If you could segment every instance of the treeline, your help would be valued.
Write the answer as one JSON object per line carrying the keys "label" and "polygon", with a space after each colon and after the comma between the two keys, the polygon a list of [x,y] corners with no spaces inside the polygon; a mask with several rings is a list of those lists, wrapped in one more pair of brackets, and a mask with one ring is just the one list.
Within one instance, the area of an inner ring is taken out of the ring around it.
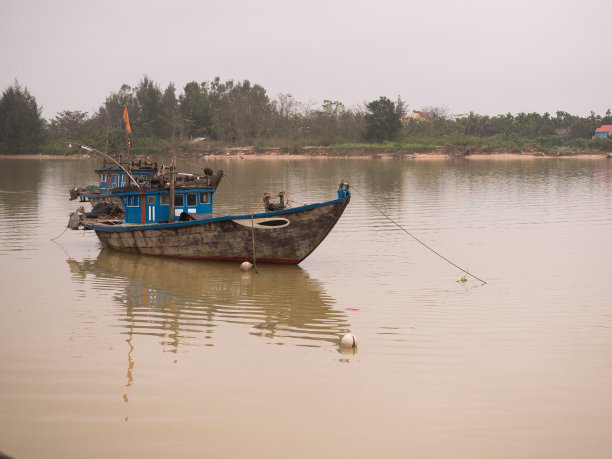
{"label": "treeline", "polygon": [[604,124],[612,124],[612,112],[609,108],[603,117],[591,112],[590,116],[586,118],[575,116],[563,111],[557,111],[555,115],[532,113],[507,114],[495,116],[478,115],[472,112],[466,115],[450,116],[446,111],[436,107],[425,108],[422,112],[431,118],[431,122],[423,123],[417,120],[409,122],[406,134],[411,135],[492,137],[496,136],[505,138],[514,137],[532,139],[554,135],[571,139],[589,139],[593,137],[595,129]]}
{"label": "treeline", "polygon": [[365,117],[361,109],[347,110],[342,103],[334,101],[324,101],[323,106],[317,109],[306,106],[287,94],[281,94],[272,100],[262,86],[245,81],[237,82],[230,80],[222,82],[218,77],[209,82],[188,82],[179,95],[172,83],[163,90],[146,75],[135,88],[124,84],[118,92],[110,94],[96,113],[91,116],[81,112],[60,112],[49,124],[49,135],[56,139],[86,139],[98,145],[102,142],[112,150],[117,151],[125,148],[125,127],[122,115],[127,105],[132,133],[132,147],[149,149],[159,146],[178,148],[195,139],[204,139],[226,145],[253,145],[260,146],[285,144],[298,145],[312,144],[325,145],[363,139]]}
{"label": "treeline", "polygon": [[146,75],[135,87],[124,85],[116,92],[111,93],[94,114],[77,111],[63,111],[50,120],[44,120],[35,98],[16,81],[4,91],[0,103],[0,153],[68,153],[68,142],[82,142],[114,153],[126,150],[126,132],[122,113],[127,105],[132,133],[130,137],[132,151],[152,153],[193,148],[194,140],[225,146],[284,147],[291,151],[307,145],[318,146],[392,142],[411,144],[418,143],[464,145],[471,144],[514,145],[517,149],[527,145],[545,148],[571,147],[612,152],[612,142],[607,139],[591,139],[596,128],[603,124],[612,124],[611,110],[602,117],[593,113],[585,119],[559,110],[554,114],[525,113],[490,116],[474,114],[454,115],[439,107],[430,107],[414,112],[398,97],[396,101],[383,97],[360,106],[349,108],[339,101],[327,100],[317,107],[299,102],[288,93],[270,97],[262,86],[248,82],[222,81],[217,77],[211,81],[187,83],[179,93],[171,82],[164,90]]}

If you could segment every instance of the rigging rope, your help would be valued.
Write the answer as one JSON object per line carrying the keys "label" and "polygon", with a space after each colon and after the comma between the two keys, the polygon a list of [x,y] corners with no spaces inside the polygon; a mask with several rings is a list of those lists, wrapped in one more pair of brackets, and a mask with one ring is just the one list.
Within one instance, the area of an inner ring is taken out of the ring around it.
{"label": "rigging rope", "polygon": [[462,268],[447,258],[442,255],[422,241],[416,237],[399,224],[367,198],[358,190],[353,186],[350,188],[355,191],[367,202],[379,212],[386,218],[408,235],[420,244],[429,250],[442,259],[463,272],[486,285],[487,282],[472,274],[465,269]]}
{"label": "rigging rope", "polygon": [[[265,193],[264,195],[251,212],[251,229],[252,249],[252,253],[253,267],[256,274],[258,274],[256,258],[256,246],[255,242],[254,221],[254,215],[259,207],[264,201],[265,197]],[[224,180],[228,183],[229,187],[229,191],[237,197],[242,198],[243,195],[237,192],[234,188],[231,181],[224,175]],[[273,199],[280,196],[280,193],[275,196],[270,198]]]}
{"label": "rigging rope", "polygon": [[50,241],[54,241],[53,242],[63,235],[66,231],[67,231],[68,227],[67,225],[66,227],[62,233],[56,237],[51,239],[50,240]]}
{"label": "rigging rope", "polygon": [[[259,207],[264,201],[266,197],[265,193],[262,198],[258,203],[251,213],[251,228],[252,244],[253,260],[253,264],[255,273],[258,273],[257,269],[256,258],[255,238],[254,229],[254,215]],[[270,198],[273,199],[280,196],[281,192],[275,196]]]}
{"label": "rigging rope", "polygon": [[254,225],[254,215],[257,210],[257,209],[264,200],[265,196],[259,201],[259,202],[256,207],[252,210],[251,215],[251,228],[252,244],[253,258],[253,262],[254,270],[256,274],[258,273],[257,269],[256,258],[255,242]]}

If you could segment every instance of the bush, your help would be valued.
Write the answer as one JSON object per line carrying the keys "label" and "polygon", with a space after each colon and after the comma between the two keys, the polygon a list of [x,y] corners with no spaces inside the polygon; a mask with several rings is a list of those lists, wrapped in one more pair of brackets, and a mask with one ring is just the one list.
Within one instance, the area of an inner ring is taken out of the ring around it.
{"label": "bush", "polygon": [[84,154],[86,153],[86,151],[74,146],[71,148],[68,141],[63,140],[59,139],[49,140],[42,146],[42,151],[44,154],[61,156],[61,155]]}
{"label": "bush", "polygon": [[596,151],[607,152],[612,152],[612,139],[606,138],[594,138],[596,139],[591,139],[589,142],[591,146],[592,149]]}
{"label": "bush", "polygon": [[565,141],[563,137],[557,136],[543,136],[541,137],[537,137],[533,142],[534,145],[539,146],[546,148],[559,147],[563,145]]}

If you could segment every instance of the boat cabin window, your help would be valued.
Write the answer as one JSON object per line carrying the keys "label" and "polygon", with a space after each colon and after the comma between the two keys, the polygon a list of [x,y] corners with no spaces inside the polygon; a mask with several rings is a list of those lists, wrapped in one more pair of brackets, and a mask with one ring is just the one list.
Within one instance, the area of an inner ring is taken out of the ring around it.
{"label": "boat cabin window", "polygon": [[191,194],[187,194],[187,206],[196,206],[197,204],[197,195],[194,193],[189,193]]}
{"label": "boat cabin window", "polygon": [[174,198],[174,205],[177,206],[183,207],[184,205],[184,195],[182,194],[176,194]]}
{"label": "boat cabin window", "polygon": [[156,202],[156,197],[154,196],[147,196],[147,203],[150,205],[154,205]]}
{"label": "boat cabin window", "polygon": [[118,185],[118,175],[111,175],[111,187],[117,187]]}
{"label": "boat cabin window", "polygon": [[127,196],[125,199],[127,207],[138,207],[139,205],[139,197],[137,196]]}
{"label": "boat cabin window", "polygon": [[160,204],[163,205],[169,205],[169,194],[162,194],[160,197]]}
{"label": "boat cabin window", "polygon": [[208,204],[209,202],[209,193],[200,193],[200,204]]}

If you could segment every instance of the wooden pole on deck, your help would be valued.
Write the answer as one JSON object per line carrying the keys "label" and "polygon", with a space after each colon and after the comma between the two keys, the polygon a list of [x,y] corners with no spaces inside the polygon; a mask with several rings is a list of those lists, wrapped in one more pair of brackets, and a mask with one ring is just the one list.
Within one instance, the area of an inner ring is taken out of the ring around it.
{"label": "wooden pole on deck", "polygon": [[168,220],[170,223],[174,221],[174,206],[175,184],[175,157],[173,157],[172,162],[170,168],[170,182],[169,209],[169,213]]}

